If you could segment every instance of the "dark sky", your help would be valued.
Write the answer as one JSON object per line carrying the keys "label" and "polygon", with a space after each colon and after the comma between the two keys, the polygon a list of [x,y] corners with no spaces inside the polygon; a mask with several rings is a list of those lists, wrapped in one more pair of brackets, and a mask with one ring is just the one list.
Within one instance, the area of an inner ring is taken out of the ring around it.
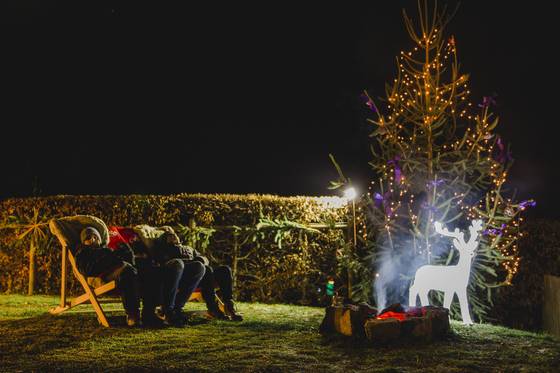
{"label": "dark sky", "polygon": [[[346,171],[359,185],[370,177],[367,114],[358,96],[365,87],[375,96],[383,95],[385,82],[394,78],[394,55],[411,45],[402,23],[401,7],[415,11],[416,1],[303,2],[261,2],[254,4],[211,2],[174,7],[153,1],[150,5],[118,1],[68,2],[12,0],[1,3],[0,59],[1,196],[26,196],[33,192],[33,180],[37,178],[42,194],[168,193],[181,192],[273,193],[284,195],[329,195],[328,181],[337,177],[327,155],[332,152]],[[556,196],[558,181],[558,60],[552,56],[558,46],[558,18],[550,2],[472,1],[464,1],[449,29],[456,37],[463,71],[471,73],[472,101],[496,92],[503,137],[511,143],[515,162],[511,179],[521,198],[535,197],[539,205],[532,214],[560,218],[560,202]]]}

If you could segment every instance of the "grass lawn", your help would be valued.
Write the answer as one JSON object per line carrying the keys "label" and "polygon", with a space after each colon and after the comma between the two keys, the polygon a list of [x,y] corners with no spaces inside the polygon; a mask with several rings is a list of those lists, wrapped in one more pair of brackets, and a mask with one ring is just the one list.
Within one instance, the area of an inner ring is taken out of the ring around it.
{"label": "grass lawn", "polygon": [[[560,372],[560,341],[552,337],[488,325],[465,327],[458,323],[452,322],[453,333],[445,340],[429,344],[419,343],[380,347],[371,346],[342,337],[323,338],[317,331],[324,312],[322,308],[241,303],[238,308],[245,314],[245,321],[238,323],[212,321],[182,328],[148,329],[129,329],[124,326],[123,312],[118,304],[106,304],[110,321],[119,325],[109,329],[100,327],[90,306],[86,304],[55,318],[45,311],[57,304],[57,297],[47,296],[0,295],[0,371],[44,371],[48,370],[113,371],[165,371],[174,370],[201,371],[277,371],[350,372],[354,371],[387,372],[433,371],[438,372]],[[188,304],[188,309],[202,309],[202,304]]]}

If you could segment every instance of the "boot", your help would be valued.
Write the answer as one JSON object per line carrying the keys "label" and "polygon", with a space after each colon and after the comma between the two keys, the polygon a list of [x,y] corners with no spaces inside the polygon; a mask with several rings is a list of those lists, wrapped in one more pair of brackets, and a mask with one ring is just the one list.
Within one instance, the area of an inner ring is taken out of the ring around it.
{"label": "boot", "polygon": [[209,319],[226,320],[230,321],[229,320],[231,319],[227,316],[216,306],[217,307],[212,307],[208,308],[207,312],[207,316]]}
{"label": "boot", "polygon": [[187,325],[189,321],[189,317],[181,310],[174,310],[175,317],[181,322],[185,325]]}
{"label": "boot", "polygon": [[126,315],[126,322],[128,327],[136,327],[141,325],[140,316],[139,312],[135,312]]}
{"label": "boot", "polygon": [[182,316],[173,311],[164,314],[163,320],[163,324],[166,326],[178,327],[179,328],[186,326],[185,320],[182,317]]}
{"label": "boot", "polygon": [[242,321],[243,319],[242,315],[238,313],[236,309],[235,310],[235,305],[233,300],[229,300],[224,302],[224,307],[225,315],[229,317],[232,321]]}
{"label": "boot", "polygon": [[159,328],[163,327],[163,322],[162,318],[158,317],[158,315],[156,315],[155,311],[147,310],[143,309],[142,312],[141,321],[142,319],[142,325],[149,328]]}

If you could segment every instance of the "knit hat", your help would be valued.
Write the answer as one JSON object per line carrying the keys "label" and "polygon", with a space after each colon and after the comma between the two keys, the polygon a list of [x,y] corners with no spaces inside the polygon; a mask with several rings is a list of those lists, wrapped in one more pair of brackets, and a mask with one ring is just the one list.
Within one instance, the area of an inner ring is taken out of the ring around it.
{"label": "knit hat", "polygon": [[83,244],[85,240],[92,235],[96,235],[98,238],[99,242],[101,242],[101,236],[98,230],[90,226],[88,226],[81,231],[80,235],[80,239]]}

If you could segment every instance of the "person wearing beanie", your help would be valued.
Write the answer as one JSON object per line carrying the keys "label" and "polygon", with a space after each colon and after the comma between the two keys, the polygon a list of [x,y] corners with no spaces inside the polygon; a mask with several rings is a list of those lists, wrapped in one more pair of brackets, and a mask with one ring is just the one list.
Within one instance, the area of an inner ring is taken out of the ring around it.
{"label": "person wearing beanie", "polygon": [[140,322],[139,303],[140,303],[137,273],[134,263],[134,256],[132,252],[129,248],[124,247],[114,251],[107,247],[103,247],[100,233],[94,227],[85,227],[80,234],[80,243],[76,249],[75,256],[76,264],[80,273],[86,277],[99,277],[108,282],[109,281],[115,280],[121,293],[121,297],[125,311],[127,315],[127,326],[139,326]]}

